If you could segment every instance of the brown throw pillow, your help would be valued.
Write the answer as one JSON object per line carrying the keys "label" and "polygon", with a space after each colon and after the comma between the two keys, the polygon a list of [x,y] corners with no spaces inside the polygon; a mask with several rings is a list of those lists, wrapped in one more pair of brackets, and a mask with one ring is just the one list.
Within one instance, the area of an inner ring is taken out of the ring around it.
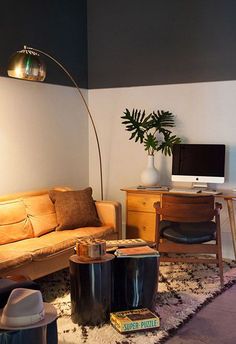
{"label": "brown throw pillow", "polygon": [[55,190],[49,191],[49,195],[51,199],[55,205],[56,214],[58,223],[59,224],[56,230],[65,230],[74,229],[82,227],[90,227],[88,226],[96,227],[102,225],[98,217],[95,204],[92,195],[92,187],[85,188],[87,189],[76,191],[63,191],[65,192]]}

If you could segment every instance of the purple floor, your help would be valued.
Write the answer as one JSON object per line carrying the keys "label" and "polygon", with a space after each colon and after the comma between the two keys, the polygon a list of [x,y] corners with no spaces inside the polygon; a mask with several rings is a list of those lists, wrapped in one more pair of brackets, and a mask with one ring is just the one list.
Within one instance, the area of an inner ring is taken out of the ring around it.
{"label": "purple floor", "polygon": [[217,297],[196,314],[191,320],[178,330],[174,337],[171,338],[164,343],[169,344],[236,344],[236,284]]}

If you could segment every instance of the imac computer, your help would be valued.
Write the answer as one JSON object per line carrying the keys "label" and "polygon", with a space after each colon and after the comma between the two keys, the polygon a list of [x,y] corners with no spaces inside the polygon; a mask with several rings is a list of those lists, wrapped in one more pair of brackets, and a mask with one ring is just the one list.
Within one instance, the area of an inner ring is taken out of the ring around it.
{"label": "imac computer", "polygon": [[224,183],[225,151],[225,144],[176,144],[173,146],[172,167],[172,181],[179,182],[193,182],[192,187],[198,187],[202,188],[207,187],[207,183]]}

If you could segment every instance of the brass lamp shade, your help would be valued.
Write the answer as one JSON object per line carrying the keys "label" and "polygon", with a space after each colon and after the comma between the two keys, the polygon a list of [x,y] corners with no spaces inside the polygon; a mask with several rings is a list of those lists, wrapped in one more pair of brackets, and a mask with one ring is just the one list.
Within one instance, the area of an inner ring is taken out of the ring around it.
{"label": "brass lamp shade", "polygon": [[39,54],[34,51],[26,49],[17,52],[11,56],[9,61],[8,68],[8,76],[21,79],[35,81],[44,81],[44,80],[46,76],[46,67],[44,63],[40,58]]}

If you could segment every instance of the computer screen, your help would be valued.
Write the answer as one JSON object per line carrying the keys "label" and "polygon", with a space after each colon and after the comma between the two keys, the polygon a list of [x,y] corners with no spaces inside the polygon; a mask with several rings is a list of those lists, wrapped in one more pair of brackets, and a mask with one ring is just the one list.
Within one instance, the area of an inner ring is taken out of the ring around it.
{"label": "computer screen", "polygon": [[209,183],[224,183],[225,152],[225,144],[176,144],[173,146],[172,167],[172,181],[192,182]]}

